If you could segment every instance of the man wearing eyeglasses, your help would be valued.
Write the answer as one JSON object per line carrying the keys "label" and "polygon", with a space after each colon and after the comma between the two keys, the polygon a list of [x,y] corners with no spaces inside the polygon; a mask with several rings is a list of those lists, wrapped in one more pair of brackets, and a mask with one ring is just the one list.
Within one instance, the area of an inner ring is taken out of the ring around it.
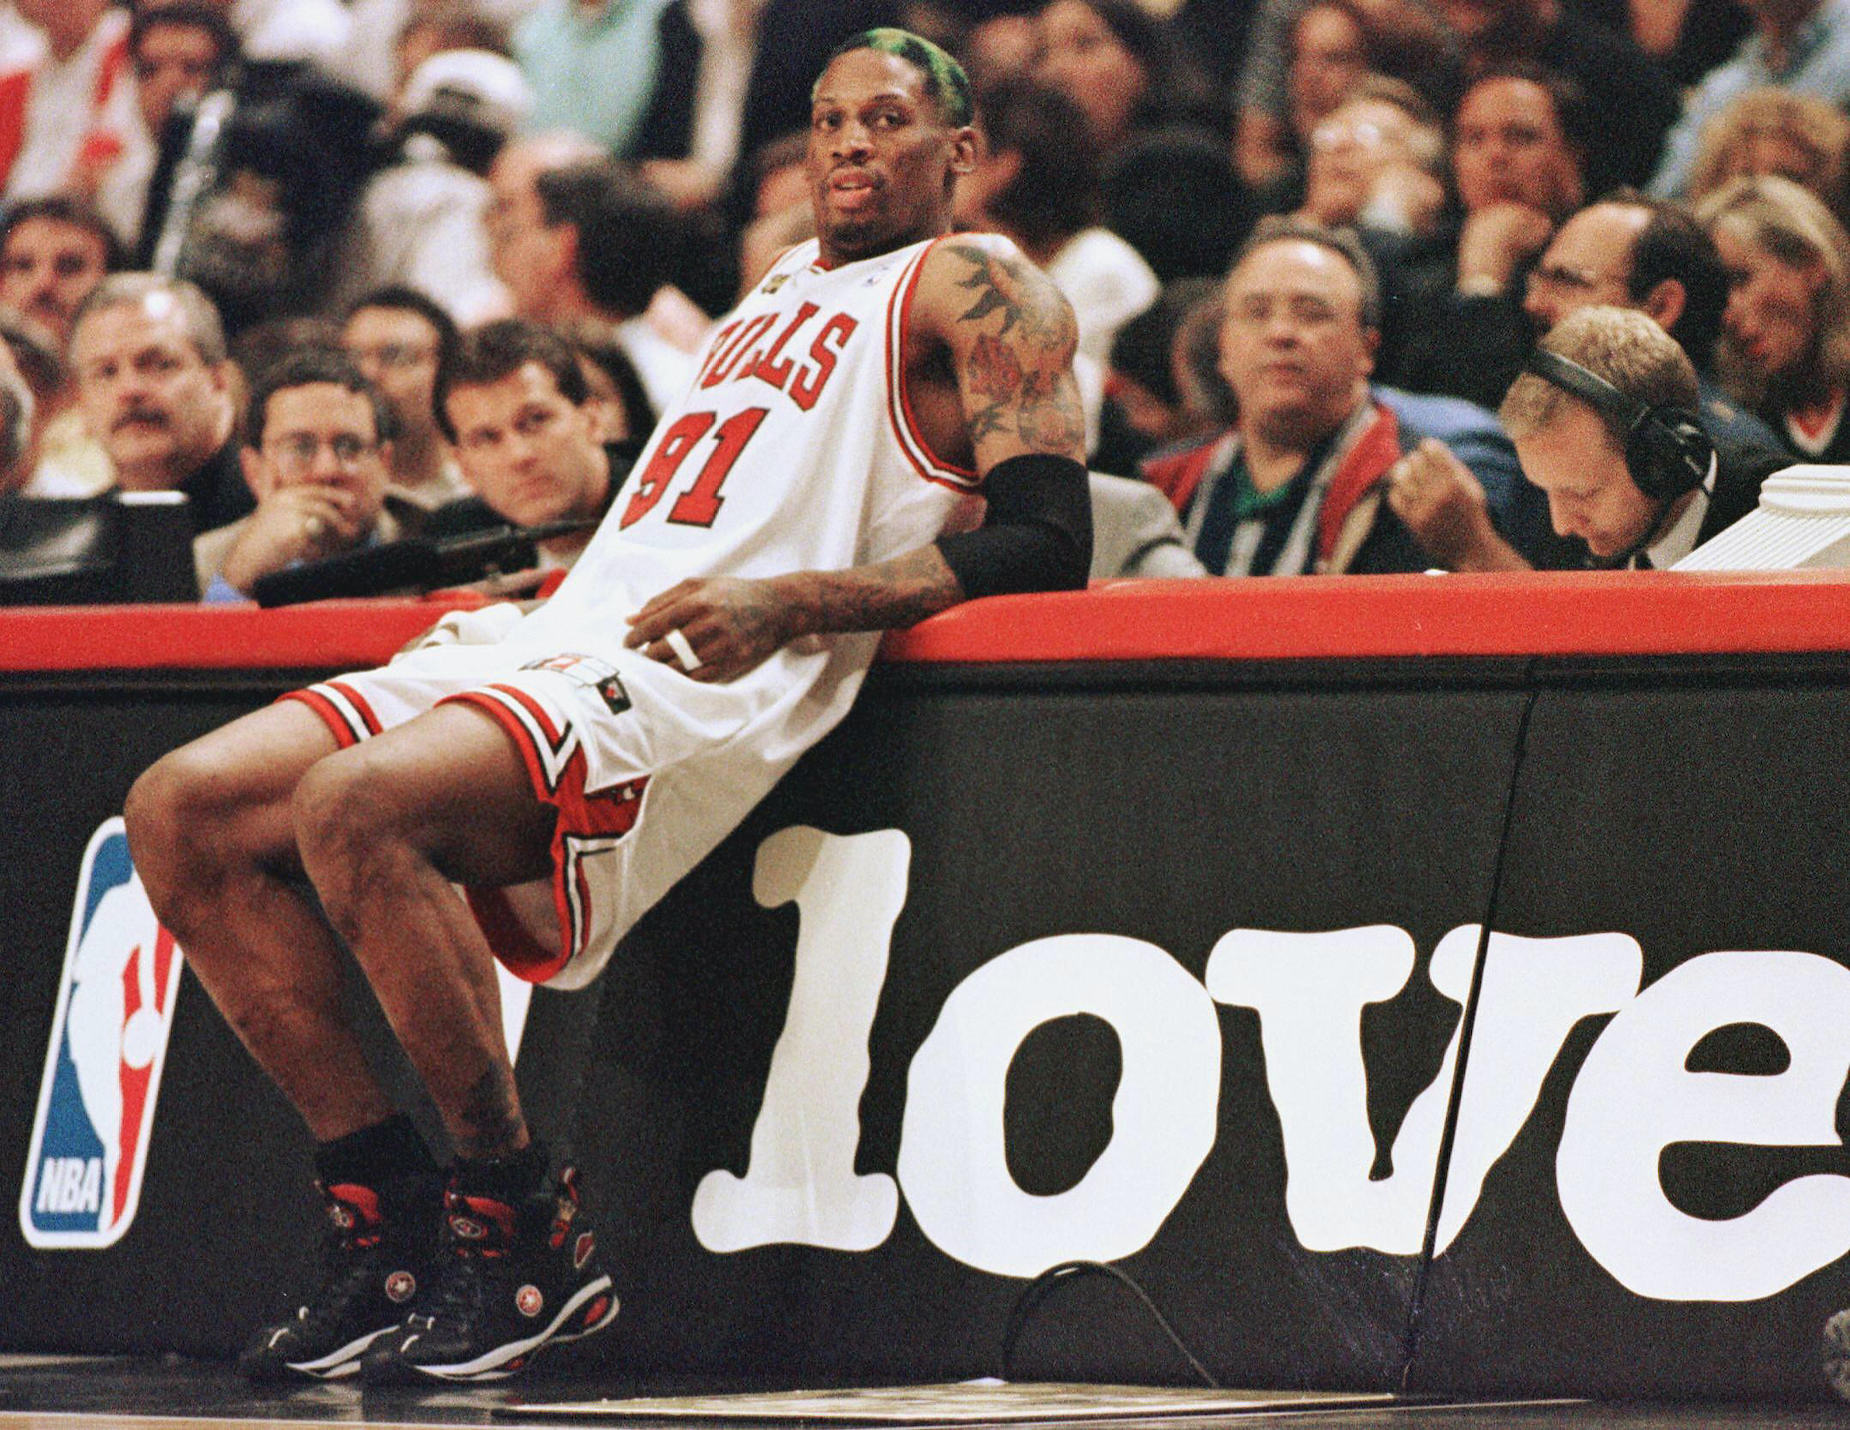
{"label": "man wearing eyeglasses", "polygon": [[[1629,190],[1618,190],[1573,215],[1559,229],[1528,276],[1522,308],[1501,330],[1487,327],[1472,353],[1480,366],[1510,373],[1519,370],[1538,334],[1547,334],[1570,316],[1594,305],[1632,309],[1653,318],[1685,351],[1697,373],[1699,397],[1695,413],[1716,454],[1719,479],[1728,490],[1757,489],[1760,479],[1790,463],[1773,434],[1759,419],[1735,406],[1713,381],[1709,368],[1729,285],[1713,240],[1680,208]],[[1496,536],[1470,474],[1438,452],[1419,454],[1398,470],[1389,503],[1416,534],[1447,533],[1463,569],[1514,569],[1526,563]],[[1543,565],[1574,567],[1589,559],[1579,542],[1566,542],[1540,553]]]}
{"label": "man wearing eyeglasses", "polygon": [[311,348],[283,359],[267,372],[253,390],[241,465],[258,507],[250,516],[195,541],[195,560],[206,602],[229,602],[249,595],[258,578],[297,564],[396,537],[396,524],[384,508],[392,444],[384,439],[390,419],[382,398],[345,353]]}
{"label": "man wearing eyeglasses", "polygon": [[423,294],[405,287],[385,287],[367,294],[352,306],[342,329],[342,346],[391,408],[394,432],[386,507],[408,535],[422,534],[431,515],[445,505],[471,496],[471,489],[438,428],[433,399],[439,365],[455,352],[459,336],[455,324],[445,310]]}

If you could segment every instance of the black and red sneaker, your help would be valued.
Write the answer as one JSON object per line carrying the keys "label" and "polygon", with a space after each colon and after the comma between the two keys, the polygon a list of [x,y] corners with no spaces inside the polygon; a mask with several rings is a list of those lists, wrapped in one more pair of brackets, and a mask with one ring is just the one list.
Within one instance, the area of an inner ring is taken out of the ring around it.
{"label": "black and red sneaker", "polygon": [[398,1177],[377,1189],[351,1183],[321,1187],[332,1229],[325,1250],[323,1283],[290,1319],[257,1332],[239,1358],[239,1371],[254,1381],[274,1381],[302,1377],[332,1379],[356,1375],[363,1355],[375,1341],[401,1325],[426,1281],[437,1249],[442,1193],[442,1177],[434,1172]]}
{"label": "black and red sneaker", "polygon": [[523,1370],[543,1347],[586,1337],[611,1325],[619,1310],[611,1279],[598,1265],[595,1236],[582,1219],[574,1169],[566,1168],[553,1183],[517,1205],[453,1188],[446,1194],[443,1240],[430,1289],[397,1331],[375,1342],[365,1356],[362,1373],[368,1384],[504,1379]]}

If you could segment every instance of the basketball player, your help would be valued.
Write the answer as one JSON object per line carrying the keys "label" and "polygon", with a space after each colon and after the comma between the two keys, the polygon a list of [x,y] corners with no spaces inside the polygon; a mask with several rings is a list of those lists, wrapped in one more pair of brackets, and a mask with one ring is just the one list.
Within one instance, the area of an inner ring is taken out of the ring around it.
{"label": "basketball player", "polygon": [[[425,645],[381,669],[316,685],[165,757],[136,784],[126,811],[136,860],[156,908],[227,1020],[307,1121],[338,1241],[327,1282],[292,1319],[259,1334],[242,1361],[251,1375],[473,1380],[510,1374],[547,1344],[604,1328],[617,1308],[567,1170],[554,1174],[523,1119],[500,1027],[493,958],[533,981],[577,989],[595,977],[634,920],[716,844],[849,706],[883,630],[987,593],[1083,585],[1091,544],[1071,309],[1007,241],[949,233],[953,183],[974,162],[968,82],[949,56],[906,32],[876,29],[847,42],[815,83],[807,165],[819,237],[784,256],[709,341],[688,394],[667,412],[606,522],[552,600],[524,617],[491,615],[495,636]],[[456,1159],[446,1178],[372,1075],[341,1010],[338,945],[296,881],[307,876],[438,1107]]]}

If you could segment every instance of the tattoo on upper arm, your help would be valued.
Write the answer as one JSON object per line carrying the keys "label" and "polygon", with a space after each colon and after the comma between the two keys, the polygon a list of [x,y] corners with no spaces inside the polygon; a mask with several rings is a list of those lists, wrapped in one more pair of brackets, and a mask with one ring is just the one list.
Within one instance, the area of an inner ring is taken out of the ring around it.
{"label": "tattoo on upper arm", "polygon": [[1029,449],[1068,453],[1084,447],[1084,416],[1070,369],[1077,334],[1070,308],[1046,278],[1016,259],[974,243],[954,243],[948,251],[973,270],[956,285],[976,295],[957,322],[983,328],[968,348],[962,376],[972,441],[1014,433]]}

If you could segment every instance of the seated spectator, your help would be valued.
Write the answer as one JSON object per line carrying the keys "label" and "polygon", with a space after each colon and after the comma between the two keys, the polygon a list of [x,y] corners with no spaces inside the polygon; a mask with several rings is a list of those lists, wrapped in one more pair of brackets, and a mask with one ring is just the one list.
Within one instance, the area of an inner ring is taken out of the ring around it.
{"label": "seated spectator", "polygon": [[136,107],[145,141],[133,146],[108,168],[98,185],[96,204],[132,251],[139,247],[147,213],[159,142],[177,107],[193,105],[219,84],[239,59],[237,41],[221,8],[201,0],[169,0],[156,6],[145,6],[136,12],[128,37],[129,59],[134,71]]}
{"label": "seated spectator", "polygon": [[[1634,308],[1652,318],[1683,347],[1697,374],[1699,393],[1697,414],[1725,469],[1736,457],[1749,461],[1758,449],[1777,448],[1778,441],[1766,424],[1734,404],[1713,376],[1716,345],[1728,296],[1729,279],[1714,241],[1685,209],[1621,189],[1576,214],[1562,226],[1528,279],[1524,315],[1543,333],[1583,307],[1596,305]],[[1528,347],[1526,336],[1508,366],[1512,380]]]}
{"label": "seated spectator", "polygon": [[1036,62],[1040,45],[1038,27],[1033,15],[1004,11],[979,19],[968,28],[958,44],[949,47],[958,55],[975,90],[980,93],[1006,79],[1027,75]]}
{"label": "seated spectator", "polygon": [[1843,0],[1743,0],[1755,27],[1728,62],[1709,72],[1689,98],[1682,115],[1665,139],[1662,158],[1650,180],[1649,193],[1672,200],[1685,196],[1703,129],[1738,97],[1751,90],[1770,86],[1817,97],[1836,107],[1850,100],[1850,4]]}
{"label": "seated spectator", "polygon": [[495,167],[496,205],[490,231],[494,266],[512,294],[517,316],[563,328],[594,343],[613,338],[634,363],[655,410],[663,409],[694,376],[692,347],[668,340],[648,319],[647,312],[668,281],[680,228],[669,204],[611,160],[589,160],[564,164],[545,164],[547,140],[511,145]]}
{"label": "seated spectator", "polygon": [[1662,69],[1626,33],[1581,16],[1557,0],[1438,0],[1439,9],[1466,41],[1465,74],[1472,80],[1516,66],[1533,65],[1567,80],[1580,95],[1587,113],[1600,120],[1600,142],[1586,149],[1585,189],[1596,194],[1618,185],[1642,183],[1651,173],[1679,108],[1677,95]]}
{"label": "seated spectator", "polygon": [[[538,323],[507,319],[465,334],[453,362],[439,371],[435,403],[440,425],[453,444],[465,478],[477,496],[436,512],[427,533],[439,537],[499,524],[530,526],[573,520],[595,521],[607,510],[635,452],[633,447],[606,446],[601,439],[604,419],[569,344]],[[567,568],[590,541],[590,529],[542,541],[539,551],[541,569]]]}
{"label": "seated spectator", "polygon": [[1162,22],[1132,0],[1051,0],[1038,12],[1041,50],[1034,77],[1069,96],[1086,116],[1088,137],[1101,159],[1121,147],[1135,133],[1182,123],[1211,123],[1205,85]]}
{"label": "seated spectator", "polygon": [[22,354],[22,367],[35,388],[35,421],[21,464],[26,493],[34,497],[88,497],[107,489],[113,479],[109,461],[75,409],[75,393],[64,358],[76,312],[104,277],[121,266],[122,250],[111,227],[94,207],[75,197],[52,196],[11,205],[0,222],[0,309],[18,316],[18,338],[27,348],[43,348],[43,355]]}
{"label": "seated spectator", "polygon": [[235,443],[234,380],[218,311],[195,285],[154,275],[130,273],[111,275],[94,289],[76,315],[70,349],[78,405],[89,431],[109,455],[117,488],[130,491],[179,490],[188,496],[196,530],[204,533],[249,513],[253,502],[241,474]]}
{"label": "seated spectator", "polygon": [[1696,215],[1713,236],[1730,282],[1717,361],[1724,381],[1734,395],[1758,413],[1799,461],[1834,463],[1850,460],[1850,423],[1844,420],[1850,393],[1850,235],[1814,194],[1781,177],[1734,180],[1706,200]]}
{"label": "seated spectator", "polygon": [[390,463],[389,408],[353,362],[337,350],[309,348],[283,358],[253,384],[241,458],[243,474],[257,505],[247,517],[198,537],[194,547],[195,564],[206,603],[226,602],[249,596],[258,580],[288,567],[395,538],[398,529],[383,507]]}
{"label": "seated spectator", "polygon": [[1542,342],[1541,351],[1574,366],[1563,371],[1558,364],[1525,371],[1512,386],[1499,411],[1530,480],[1546,492],[1555,531],[1583,540],[1598,565],[1635,569],[1669,567],[1756,507],[1766,469],[1723,482],[1706,439],[1692,417],[1698,389],[1694,370],[1682,348],[1641,312],[1591,306],[1562,321]]}
{"label": "seated spectator", "polygon": [[392,436],[385,506],[406,534],[418,534],[430,514],[447,503],[468,496],[470,490],[447,447],[436,420],[434,394],[437,374],[443,362],[452,359],[459,339],[456,326],[442,308],[419,292],[404,288],[382,288],[361,298],[351,309],[341,331],[341,344],[392,412]]}
{"label": "seated spectator", "polygon": [[1469,87],[1455,116],[1452,162],[1460,210],[1458,225],[1442,252],[1429,248],[1390,256],[1390,289],[1406,296],[1381,363],[1387,379],[1415,390],[1442,393],[1493,406],[1500,399],[1513,372],[1479,366],[1469,358],[1468,335],[1483,325],[1485,307],[1513,322],[1518,314],[1526,275],[1559,223],[1582,202],[1585,158],[1591,147],[1590,120],[1574,86],[1534,66],[1522,65],[1488,73]]}
{"label": "seated spectator", "polygon": [[500,151],[522,123],[532,99],[516,66],[504,57],[478,50],[445,50],[424,61],[406,84],[389,142],[391,159],[368,180],[340,258],[340,275],[332,291],[336,307],[351,306],[363,292],[382,287],[412,288],[440,301],[456,323],[469,324],[506,314],[513,301],[493,267],[487,227],[493,193],[487,176]]}
{"label": "seated spectator", "polygon": [[1395,234],[1427,236],[1435,231],[1445,195],[1439,178],[1444,162],[1444,140],[1432,110],[1409,85],[1381,76],[1370,76],[1355,84],[1346,100],[1313,132],[1298,214],[1306,221],[1331,227],[1361,225]]}
{"label": "seated spectator", "polygon": [[1286,84],[1289,132],[1297,161],[1301,164],[1313,132],[1347,98],[1351,90],[1373,69],[1370,23],[1365,12],[1350,0],[1317,0],[1300,14],[1291,30],[1291,52]]}
{"label": "seated spectator", "polygon": [[1131,245],[1096,222],[1099,211],[1099,172],[1093,151],[1073,139],[1087,124],[1083,113],[1062,92],[1018,79],[983,96],[977,123],[983,139],[976,168],[958,181],[958,217],[967,227],[998,232],[1012,239],[1055,283],[1073,306],[1079,330],[1078,351],[1099,371],[1107,362],[1113,337],[1125,320],[1147,308],[1162,291],[1156,276]]}
{"label": "seated spectator", "polygon": [[67,192],[93,199],[107,170],[145,140],[135,113],[134,88],[128,65],[129,16],[108,0],[14,0],[16,12],[43,32],[44,46],[8,73],[0,73],[0,132],[17,136],[17,143],[0,150],[0,187],[9,201]]}
{"label": "seated spectator", "polygon": [[1850,117],[1817,97],[1773,88],[1745,92],[1704,127],[1688,183],[1688,201],[1692,208],[1733,178],[1778,175],[1792,180],[1820,197],[1841,219],[1846,215],[1846,154],[1850,144]]}
{"label": "seated spectator", "polygon": [[[1578,311],[1597,305],[1632,308],[1655,320],[1683,347],[1698,376],[1698,404],[1694,413],[1718,456],[1718,481],[1728,490],[1786,462],[1772,430],[1725,395],[1709,371],[1727,297],[1728,280],[1714,242],[1684,209],[1622,189],[1573,216],[1561,227],[1528,278],[1524,312],[1483,300],[1471,306],[1477,326],[1455,325],[1460,362],[1483,372],[1505,374],[1513,382],[1533,346],[1533,331],[1547,332]],[[1417,485],[1395,491],[1398,514],[1429,546],[1439,540],[1426,528],[1450,528],[1450,542],[1462,549],[1453,565],[1462,569],[1518,569],[1518,562],[1486,520],[1469,475],[1453,463],[1433,462]],[[1585,564],[1586,552],[1578,540],[1553,543],[1540,553],[1537,564],[1568,569]]]}
{"label": "seated spectator", "polygon": [[[1243,58],[1238,79],[1235,149],[1239,174],[1255,188],[1267,188],[1289,178],[1295,163],[1307,157],[1311,124],[1293,134],[1293,73],[1318,28],[1331,35],[1327,20],[1307,32],[1299,27],[1316,0],[1257,0],[1250,46]],[[1447,106],[1456,96],[1461,47],[1458,37],[1426,0],[1354,0],[1364,23],[1371,70],[1415,84],[1428,105]]]}
{"label": "seated spectator", "polygon": [[1446,553],[1424,550],[1382,499],[1383,479],[1405,451],[1428,436],[1442,440],[1478,474],[1500,527],[1522,546],[1538,536],[1539,513],[1522,482],[1513,451],[1489,412],[1455,400],[1418,397],[1368,385],[1380,310],[1371,261],[1350,235],[1297,221],[1262,222],[1227,278],[1221,353],[1223,370],[1238,400],[1238,418],[1226,435],[1146,468],[1181,510],[1196,553],[1211,573],[1232,575],[1418,571],[1445,560]]}
{"label": "seated spectator", "polygon": [[0,304],[39,325],[61,348],[69,341],[73,320],[84,300],[106,275],[122,267],[123,249],[104,217],[83,200],[61,195],[25,201],[9,206],[0,222]]}

